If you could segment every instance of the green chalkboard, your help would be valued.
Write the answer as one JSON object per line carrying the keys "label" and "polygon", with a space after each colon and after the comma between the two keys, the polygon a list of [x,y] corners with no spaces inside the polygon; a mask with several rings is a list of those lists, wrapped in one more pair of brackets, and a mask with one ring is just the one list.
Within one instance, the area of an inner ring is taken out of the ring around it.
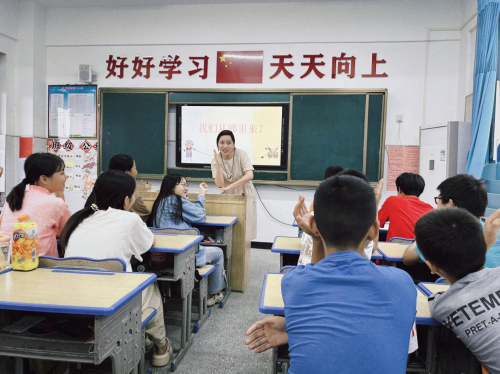
{"label": "green chalkboard", "polygon": [[[100,90],[101,125],[100,134],[100,171],[106,170],[110,158],[117,153],[130,154],[136,161],[140,177],[162,178],[166,168],[166,124],[168,115],[167,94],[171,105],[187,103],[243,103],[247,104],[264,103],[290,103],[290,132],[291,141],[288,170],[273,173],[257,171],[254,174],[254,181],[284,182],[314,182],[322,180],[325,168],[331,165],[339,165],[364,171],[370,181],[375,182],[379,179],[383,162],[382,153],[384,142],[384,110],[386,103],[386,91],[378,90],[348,94],[322,91],[312,92],[169,92],[157,89],[145,90],[104,89]],[[211,170],[169,168],[168,173],[179,172],[191,178],[211,178]]]}
{"label": "green chalkboard", "polygon": [[116,93],[102,92],[101,99],[101,143],[100,171],[107,171],[111,156],[121,153],[128,154],[134,158],[139,173],[143,175],[163,175],[165,170],[165,133],[167,112],[166,111],[166,93]]}
{"label": "green chalkboard", "polygon": [[[294,181],[322,181],[325,168],[331,165],[339,165],[345,168],[353,168],[361,171],[365,170],[370,181],[378,180],[380,154],[380,136],[382,112],[382,101],[383,95],[379,95],[370,101],[372,95],[362,94],[294,94],[292,102],[292,115],[290,179]],[[366,156],[365,160],[365,122],[367,118]],[[369,105],[368,116],[366,116],[367,99]]]}

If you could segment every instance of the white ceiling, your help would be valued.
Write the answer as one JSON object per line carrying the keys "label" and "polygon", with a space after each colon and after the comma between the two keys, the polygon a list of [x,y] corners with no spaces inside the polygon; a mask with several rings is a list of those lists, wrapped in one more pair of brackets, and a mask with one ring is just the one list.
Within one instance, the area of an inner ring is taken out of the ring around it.
{"label": "white ceiling", "polygon": [[205,4],[231,4],[254,3],[275,3],[298,2],[331,2],[335,1],[340,2],[347,2],[351,0],[267,0],[37,0],[41,5],[47,8],[53,8],[102,7],[118,7],[123,6],[127,7],[134,6],[148,6],[171,5],[182,5]]}

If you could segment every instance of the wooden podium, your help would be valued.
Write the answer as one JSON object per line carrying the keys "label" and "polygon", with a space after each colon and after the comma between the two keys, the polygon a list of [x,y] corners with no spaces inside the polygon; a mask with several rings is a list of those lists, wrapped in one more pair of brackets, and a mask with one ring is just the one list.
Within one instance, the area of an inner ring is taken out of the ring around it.
{"label": "wooden podium", "polygon": [[[232,291],[244,291],[249,281],[251,262],[250,258],[252,223],[253,217],[249,217],[252,213],[252,209],[247,210],[247,206],[254,203],[252,196],[242,195],[216,194],[206,194],[206,200],[205,207],[207,215],[225,215],[238,216],[238,220],[233,227],[232,249],[231,282]],[[151,209],[154,202],[159,192],[140,192],[140,193],[146,206]],[[190,201],[194,201],[197,197],[197,193],[191,193],[187,195]]]}

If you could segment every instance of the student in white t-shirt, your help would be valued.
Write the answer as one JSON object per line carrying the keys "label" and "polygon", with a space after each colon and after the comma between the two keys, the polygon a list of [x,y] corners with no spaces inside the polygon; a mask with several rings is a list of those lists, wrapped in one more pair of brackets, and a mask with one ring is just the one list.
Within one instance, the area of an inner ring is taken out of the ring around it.
{"label": "student in white t-shirt", "polygon": [[[142,220],[139,215],[128,211],[135,201],[134,193],[136,185],[133,177],[121,171],[111,170],[99,175],[94,187],[95,197],[95,203],[75,213],[68,221],[61,235],[61,247],[64,257],[86,257],[95,259],[120,258],[126,263],[126,272],[131,272],[131,258],[133,257],[142,262],[141,255],[148,251],[154,243],[154,236]],[[145,332],[157,348],[150,363],[154,366],[164,366],[168,364],[173,349],[165,333],[161,296],[156,283],[142,292],[142,308],[152,307],[157,310],[156,316],[146,325]]]}

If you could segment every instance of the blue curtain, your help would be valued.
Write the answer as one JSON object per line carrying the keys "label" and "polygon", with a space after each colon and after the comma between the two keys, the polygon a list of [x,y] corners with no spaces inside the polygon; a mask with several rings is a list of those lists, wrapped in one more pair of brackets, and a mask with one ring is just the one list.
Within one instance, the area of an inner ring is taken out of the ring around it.
{"label": "blue curtain", "polygon": [[495,94],[495,85],[497,72],[498,54],[498,36],[499,26],[500,0],[478,0],[478,18],[475,59],[475,65],[473,89],[472,128],[471,144],[467,159],[467,163],[466,172],[480,179],[484,167],[488,160],[488,144],[493,114]]}

